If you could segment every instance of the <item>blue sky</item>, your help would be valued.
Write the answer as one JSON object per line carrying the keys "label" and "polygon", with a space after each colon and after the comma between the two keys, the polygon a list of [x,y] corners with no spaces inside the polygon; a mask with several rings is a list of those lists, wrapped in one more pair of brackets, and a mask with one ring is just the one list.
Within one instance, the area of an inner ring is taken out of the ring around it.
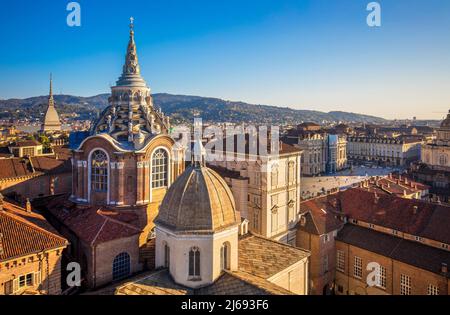
{"label": "blue sky", "polygon": [[55,92],[85,96],[107,93],[120,74],[128,37],[129,16],[135,16],[136,39],[142,73],[154,93],[162,92],[216,97],[255,103],[325,111],[336,110],[359,112],[391,118],[408,118],[441,119],[450,107],[450,0],[390,0],[378,1],[382,8],[382,27],[370,29],[366,23],[368,0],[129,0],[125,1],[81,0],[81,27],[68,27],[66,21],[68,0],[52,0],[3,2],[0,12],[0,34],[3,44],[0,50],[0,98],[26,97],[46,94],[48,89],[48,74],[53,71]]}

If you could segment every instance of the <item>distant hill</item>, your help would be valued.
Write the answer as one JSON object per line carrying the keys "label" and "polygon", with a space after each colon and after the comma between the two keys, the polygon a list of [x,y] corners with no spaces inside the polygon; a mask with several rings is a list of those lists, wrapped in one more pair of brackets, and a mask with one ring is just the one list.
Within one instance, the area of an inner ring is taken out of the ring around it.
{"label": "distant hill", "polygon": [[[176,95],[162,93],[153,95],[155,107],[161,107],[165,114],[171,116],[172,122],[177,123],[192,123],[194,117],[202,117],[205,122],[232,122],[236,123],[243,122],[251,123],[282,124],[290,123],[295,124],[307,121],[320,123],[327,122],[337,122],[341,121],[350,122],[384,123],[388,120],[377,117],[354,113],[335,111],[328,113],[310,110],[298,110],[290,108],[264,105],[255,105],[242,102],[229,101],[220,99],[196,96]],[[82,97],[66,95],[55,95],[56,108],[60,114],[68,114],[75,113],[79,115],[81,119],[92,119],[108,105],[109,94],[102,94],[91,97]],[[18,99],[0,100],[0,119],[9,118],[20,119],[25,117],[38,118],[42,116],[46,109],[47,96],[40,96],[24,99]]]}

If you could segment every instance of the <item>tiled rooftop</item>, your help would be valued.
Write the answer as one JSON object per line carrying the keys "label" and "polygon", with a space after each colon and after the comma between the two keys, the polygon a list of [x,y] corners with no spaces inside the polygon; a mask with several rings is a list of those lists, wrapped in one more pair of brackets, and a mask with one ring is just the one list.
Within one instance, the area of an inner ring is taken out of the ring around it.
{"label": "tiled rooftop", "polygon": [[53,232],[44,228],[46,220],[41,216],[34,213],[27,213],[25,209],[21,209],[3,200],[3,210],[0,210],[0,261],[6,260],[43,251],[68,246],[67,240]]}
{"label": "tiled rooftop", "polygon": [[275,275],[303,259],[309,257],[310,253],[298,248],[262,237],[251,234],[248,234],[239,239],[239,258],[238,262],[239,266],[239,270],[256,276],[265,279],[267,279]]}

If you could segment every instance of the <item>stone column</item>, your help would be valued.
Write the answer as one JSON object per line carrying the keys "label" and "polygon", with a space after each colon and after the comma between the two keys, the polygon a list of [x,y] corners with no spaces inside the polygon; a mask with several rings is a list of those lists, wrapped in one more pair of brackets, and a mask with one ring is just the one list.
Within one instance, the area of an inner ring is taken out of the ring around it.
{"label": "stone column", "polygon": [[118,162],[116,162],[117,187],[116,189],[117,193],[116,200],[115,200],[117,205],[124,205],[125,188],[125,184],[124,167],[123,156],[119,156],[118,158]]}
{"label": "stone column", "polygon": [[136,204],[139,205],[143,204],[144,196],[144,182],[143,184],[144,177],[144,171],[145,169],[144,164],[143,157],[139,155],[138,157],[137,155],[136,172]]}

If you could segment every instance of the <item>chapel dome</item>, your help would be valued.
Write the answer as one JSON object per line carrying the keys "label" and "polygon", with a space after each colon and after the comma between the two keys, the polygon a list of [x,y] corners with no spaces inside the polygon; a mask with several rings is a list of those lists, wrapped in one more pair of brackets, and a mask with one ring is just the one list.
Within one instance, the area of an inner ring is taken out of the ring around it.
{"label": "chapel dome", "polygon": [[450,109],[446,119],[442,121],[441,126],[441,128],[450,128]]}
{"label": "chapel dome", "polygon": [[236,225],[240,223],[240,214],[236,209],[233,195],[226,182],[219,174],[207,167],[194,165],[187,168],[170,187],[163,200],[157,217],[155,223],[163,226],[175,232],[202,233],[210,233],[224,229]]}

